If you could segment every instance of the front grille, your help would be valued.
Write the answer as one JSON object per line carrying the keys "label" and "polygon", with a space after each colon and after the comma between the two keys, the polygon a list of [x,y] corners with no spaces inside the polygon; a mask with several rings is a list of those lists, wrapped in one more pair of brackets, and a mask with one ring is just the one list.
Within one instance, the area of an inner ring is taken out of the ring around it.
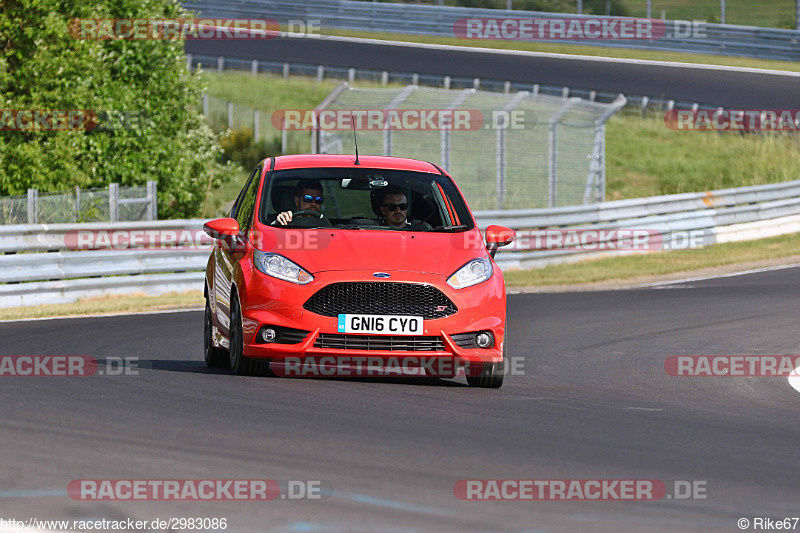
{"label": "front grille", "polygon": [[429,285],[405,283],[373,282],[344,282],[327,285],[314,294],[303,306],[307,310],[323,316],[335,317],[341,314],[364,314],[420,316],[426,319],[442,318],[456,313],[458,309],[448,297],[437,288]]}
{"label": "front grille", "polygon": [[445,348],[442,338],[438,336],[397,336],[375,335],[333,334],[320,333],[314,345],[315,348],[321,348],[347,350],[407,351],[420,352],[444,352]]}

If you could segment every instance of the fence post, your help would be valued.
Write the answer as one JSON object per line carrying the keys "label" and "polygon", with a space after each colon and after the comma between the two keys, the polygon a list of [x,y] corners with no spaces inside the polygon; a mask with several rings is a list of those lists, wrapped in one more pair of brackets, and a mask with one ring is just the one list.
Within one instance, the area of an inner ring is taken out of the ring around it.
{"label": "fence post", "polygon": [[445,76],[443,81],[444,89],[445,89],[449,90],[451,85],[451,77],[449,76]]}
{"label": "fence post", "polygon": [[568,98],[564,104],[550,119],[548,127],[548,207],[557,207],[557,188],[558,156],[558,150],[557,145],[558,141],[557,130],[558,124],[565,114],[576,104],[582,100],[574,96],[573,98]]}
{"label": "fence post", "polygon": [[258,109],[254,109],[254,141],[257,142],[260,136],[260,113]]}
{"label": "fence post", "polygon": [[234,128],[233,115],[233,102],[228,102],[228,126],[229,130]]}
{"label": "fence post", "polygon": [[75,214],[75,222],[77,223],[80,219],[80,187],[76,186]]}
{"label": "fence post", "polygon": [[217,62],[217,70],[219,73],[223,72],[224,68],[224,58],[223,56],[219,56]]}
{"label": "fence post", "polygon": [[317,68],[317,82],[319,83],[323,81],[324,77],[324,66],[320,64]]}
{"label": "fence post", "polygon": [[207,93],[203,93],[202,98],[203,114],[206,119],[209,117],[209,108],[208,95]]}
{"label": "fence post", "polygon": [[475,77],[473,81],[473,88],[476,90],[478,90],[480,86],[480,78]]}
{"label": "fence post", "polygon": [[283,64],[283,77],[284,81],[289,79],[290,68],[290,64],[288,62]]}
{"label": "fence post", "polygon": [[155,181],[149,180],[146,187],[148,200],[147,217],[149,221],[157,220],[157,182]]}
{"label": "fence post", "polygon": [[419,85],[419,75],[418,73],[414,73],[413,75],[412,73],[412,79],[411,84],[414,85]]}
{"label": "fence post", "polygon": [[192,62],[192,54],[186,54],[186,60],[187,70],[191,72]]}
{"label": "fence post", "polygon": [[28,189],[28,207],[27,212],[28,224],[36,224],[38,221],[38,189]]}
{"label": "fence post", "polygon": [[504,205],[505,195],[506,169],[506,144],[505,115],[498,115],[496,135],[496,167],[497,171],[496,194],[496,209],[503,209]]}
{"label": "fence post", "polygon": [[[281,135],[281,151],[282,155],[286,154],[288,150],[288,134],[285,125],[285,116],[282,120]],[[311,153],[316,153],[315,151]],[[313,137],[313,130],[312,135]]]}
{"label": "fence post", "polygon": [[348,82],[352,84],[353,82],[354,84],[356,70],[354,69],[356,68],[349,68],[348,71]]}
{"label": "fence post", "polygon": [[109,204],[110,222],[118,222],[118,184],[113,183],[109,185]]}
{"label": "fence post", "polygon": [[382,71],[381,76],[381,85],[387,85],[388,83],[388,72],[386,71]]}

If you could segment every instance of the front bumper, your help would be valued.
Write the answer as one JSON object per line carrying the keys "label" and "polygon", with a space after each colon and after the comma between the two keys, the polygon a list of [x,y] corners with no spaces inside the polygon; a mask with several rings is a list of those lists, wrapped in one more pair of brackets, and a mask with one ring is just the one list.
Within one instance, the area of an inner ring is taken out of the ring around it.
{"label": "front bumper", "polygon": [[[457,290],[446,284],[444,276],[411,272],[391,272],[391,283],[411,283],[432,285],[444,293],[457,307],[458,311],[446,317],[423,320],[423,338],[379,335],[343,334],[338,331],[338,318],[313,313],[303,308],[303,304],[320,289],[334,282],[376,282],[371,271],[323,272],[315,274],[315,280],[307,285],[298,285],[272,278],[252,270],[241,291],[244,352],[245,357],[295,364],[298,360],[330,363],[332,358],[339,364],[374,364],[380,360],[390,364],[404,364],[409,367],[424,366],[430,370],[430,360],[436,360],[439,369],[502,362],[505,326],[505,287],[498,268],[491,279],[475,286]],[[291,344],[262,342],[257,336],[264,325],[308,331],[301,341]],[[454,335],[489,330],[494,336],[494,344],[487,348],[461,347]]]}

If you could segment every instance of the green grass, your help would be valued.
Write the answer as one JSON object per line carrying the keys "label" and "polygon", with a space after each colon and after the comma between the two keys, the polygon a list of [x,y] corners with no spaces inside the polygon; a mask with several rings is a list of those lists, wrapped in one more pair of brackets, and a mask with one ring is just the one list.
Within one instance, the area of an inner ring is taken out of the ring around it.
{"label": "green grass", "polygon": [[646,119],[623,114],[613,116],[607,125],[607,200],[611,200],[700,191],[788,181],[800,178],[800,136],[789,134],[754,134],[742,135],[732,132],[673,131],[667,128],[661,117]]}
{"label": "green grass", "polygon": [[90,315],[97,314],[124,314],[147,311],[162,311],[174,309],[197,308],[202,308],[204,301],[202,291],[189,291],[181,293],[170,293],[159,296],[149,296],[138,294],[111,296],[98,298],[82,299],[73,303],[19,307],[0,309],[0,320],[12,320],[64,316]]}
{"label": "green grass", "polygon": [[[644,50],[582,45],[520,41],[485,40],[463,39],[455,37],[447,37],[371,32],[367,31],[323,29],[321,33],[325,35],[334,35],[420,43],[452,45],[507,50],[513,50],[620,58],[709,64],[790,71],[800,71],[800,62],[775,60],[766,60],[743,57]],[[530,83],[537,83],[535,71],[531,73]],[[442,65],[442,73],[447,74],[446,65]]]}
{"label": "green grass", "polygon": [[767,239],[720,244],[699,249],[664,252],[653,252],[640,255],[614,257],[553,266],[525,271],[510,271],[503,273],[507,284],[512,287],[531,286],[574,285],[615,280],[630,280],[647,276],[662,276],[675,273],[696,271],[702,269],[747,263],[755,263],[800,255],[800,239],[795,235],[786,235]]}
{"label": "green grass", "polygon": [[[789,28],[794,22],[795,14],[795,0],[728,0],[726,4],[726,24]],[[651,0],[653,18],[660,18],[663,9],[666,13],[666,18],[684,20],[705,20],[709,22],[720,22],[720,0]],[[622,2],[627,8],[631,16],[642,17],[646,15],[647,0],[623,0]]]}

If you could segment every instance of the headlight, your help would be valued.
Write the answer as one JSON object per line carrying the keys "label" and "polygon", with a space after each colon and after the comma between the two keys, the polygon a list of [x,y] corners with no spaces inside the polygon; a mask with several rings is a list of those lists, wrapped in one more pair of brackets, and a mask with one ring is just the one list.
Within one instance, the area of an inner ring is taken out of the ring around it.
{"label": "headlight", "polygon": [[278,254],[262,252],[254,249],[254,263],[257,270],[269,276],[298,284],[305,284],[310,283],[314,279],[312,275],[298,265],[286,258]]}
{"label": "headlight", "polygon": [[493,271],[491,261],[485,258],[481,258],[470,261],[458,270],[447,279],[447,283],[454,288],[459,289],[475,285],[489,279],[492,275]]}

